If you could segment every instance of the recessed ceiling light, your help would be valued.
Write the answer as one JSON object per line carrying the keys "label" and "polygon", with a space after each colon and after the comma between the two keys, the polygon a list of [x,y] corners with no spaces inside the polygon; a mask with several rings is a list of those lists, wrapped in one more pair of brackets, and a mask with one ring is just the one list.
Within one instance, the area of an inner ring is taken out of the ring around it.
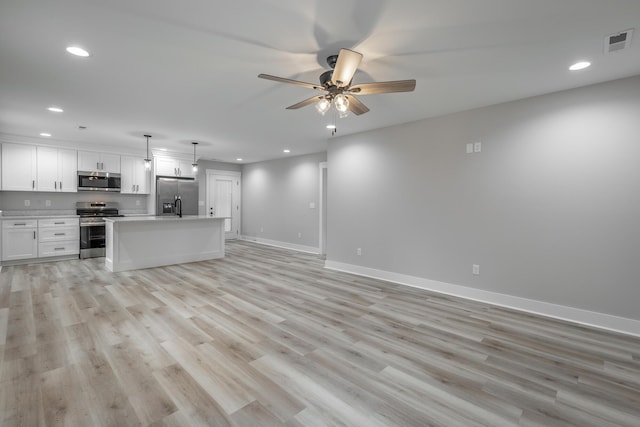
{"label": "recessed ceiling light", "polygon": [[283,152],[286,153],[290,153],[290,150],[288,149],[284,149]]}
{"label": "recessed ceiling light", "polygon": [[43,132],[39,134],[41,135],[40,136],[46,137],[50,137],[53,136],[49,133]]}
{"label": "recessed ceiling light", "polygon": [[591,63],[587,61],[582,61],[574,64],[569,67],[569,70],[574,71],[585,69],[591,65]]}
{"label": "recessed ceiling light", "polygon": [[86,57],[90,56],[89,52],[82,48],[77,46],[68,46],[66,49],[67,52],[74,55],[82,57]]}
{"label": "recessed ceiling light", "polygon": [[243,161],[243,159],[241,158],[237,158],[236,161]]}
{"label": "recessed ceiling light", "polygon": [[62,108],[58,107],[48,107],[47,109],[52,112],[60,113],[64,111]]}
{"label": "recessed ceiling light", "polygon": [[336,129],[336,125],[332,124],[329,124],[325,126],[327,127],[325,128],[330,129]]}

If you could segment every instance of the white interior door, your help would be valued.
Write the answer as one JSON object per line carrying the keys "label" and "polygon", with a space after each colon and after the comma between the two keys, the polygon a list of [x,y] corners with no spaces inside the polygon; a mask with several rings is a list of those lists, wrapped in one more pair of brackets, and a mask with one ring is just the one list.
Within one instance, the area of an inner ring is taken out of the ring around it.
{"label": "white interior door", "polygon": [[241,177],[239,172],[232,172],[211,170],[207,170],[207,216],[225,217],[225,239],[235,239],[239,237],[240,225],[240,199]]}

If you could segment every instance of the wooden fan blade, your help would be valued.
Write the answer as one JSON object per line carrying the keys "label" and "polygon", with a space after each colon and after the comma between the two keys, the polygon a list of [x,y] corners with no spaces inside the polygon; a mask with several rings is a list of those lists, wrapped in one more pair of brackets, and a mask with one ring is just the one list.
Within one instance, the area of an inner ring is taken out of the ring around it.
{"label": "wooden fan blade", "polygon": [[313,89],[319,90],[323,90],[323,87],[315,84],[284,78],[266,74],[259,74],[258,77],[264,79],[270,80],[283,83],[287,83],[301,86]]}
{"label": "wooden fan blade", "polygon": [[338,87],[344,87],[349,85],[362,59],[363,55],[357,52],[347,49],[341,49],[338,56],[332,77],[332,83]]}
{"label": "wooden fan blade", "polygon": [[358,84],[350,87],[348,93],[361,95],[376,94],[400,92],[410,92],[414,90],[416,85],[416,80],[402,80],[398,81],[379,82]]}
{"label": "wooden fan blade", "polygon": [[302,101],[298,103],[292,105],[286,108],[287,109],[298,109],[314,103],[324,98],[324,95],[318,95],[320,96],[315,96]]}
{"label": "wooden fan blade", "polygon": [[360,115],[370,111],[368,107],[367,107],[360,101],[354,96],[350,95],[345,95],[346,97],[349,101],[349,110],[355,114]]}

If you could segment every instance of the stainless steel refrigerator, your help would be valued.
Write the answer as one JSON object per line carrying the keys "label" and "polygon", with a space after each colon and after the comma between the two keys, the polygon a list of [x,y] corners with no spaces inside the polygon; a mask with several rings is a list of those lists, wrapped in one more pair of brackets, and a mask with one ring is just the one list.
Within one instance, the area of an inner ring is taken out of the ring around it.
{"label": "stainless steel refrigerator", "polygon": [[198,182],[193,179],[185,178],[176,178],[158,177],[156,181],[156,215],[177,215],[176,206],[176,200],[180,197],[182,205],[182,215],[198,215]]}

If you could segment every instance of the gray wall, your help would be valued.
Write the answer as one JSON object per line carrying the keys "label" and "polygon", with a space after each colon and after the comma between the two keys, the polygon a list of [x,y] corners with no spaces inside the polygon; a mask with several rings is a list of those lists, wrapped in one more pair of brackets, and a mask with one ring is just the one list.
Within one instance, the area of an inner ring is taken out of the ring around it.
{"label": "gray wall", "polygon": [[[638,265],[640,250],[640,76],[602,84],[335,139],[329,143],[328,224],[327,260],[357,265],[640,320],[640,286]],[[465,154],[466,143],[482,141],[482,153]],[[472,264],[480,264],[480,276],[472,276]],[[362,256],[356,256],[356,247],[362,247]]]}
{"label": "gray wall", "polygon": [[[264,239],[318,248],[319,240],[319,163],[326,161],[326,152],[250,164],[243,166],[242,183],[242,234],[247,237]],[[310,203],[315,203],[315,208],[310,208]],[[298,238],[298,233],[302,233],[302,237]]]}

